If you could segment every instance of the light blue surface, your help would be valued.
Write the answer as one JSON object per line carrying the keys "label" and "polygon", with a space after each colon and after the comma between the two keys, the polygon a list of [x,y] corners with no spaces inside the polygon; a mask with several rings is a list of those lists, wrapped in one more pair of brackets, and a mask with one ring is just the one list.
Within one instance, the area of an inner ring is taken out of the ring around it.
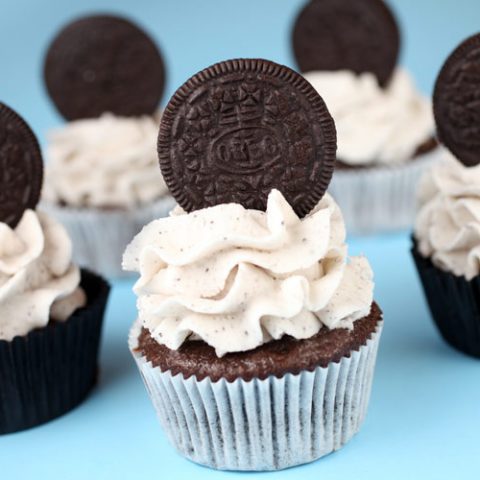
{"label": "light blue surface", "polygon": [[[290,45],[290,29],[296,11],[304,4],[304,0],[85,0],[78,1],[58,0],[0,0],[0,99],[12,105],[28,120],[42,139],[48,128],[62,122],[44,91],[42,74],[43,54],[56,30],[73,17],[90,12],[115,12],[125,14],[133,18],[155,37],[162,49],[168,68],[168,84],[162,103],[166,103],[171,94],[191,75],[214,62],[235,57],[262,57],[294,66]],[[402,26],[403,38],[402,61],[414,75],[420,88],[426,93],[430,92],[438,70],[449,52],[465,37],[480,30],[480,0],[394,0],[389,3],[394,7]]]}
{"label": "light blue surface", "polygon": [[[431,324],[408,251],[409,243],[405,235],[351,241],[351,253],[366,253],[372,262],[377,281],[376,298],[384,310],[386,322],[380,349],[369,413],[360,433],[341,450],[312,464],[272,474],[272,478],[383,480],[416,478],[426,480],[478,478],[480,411],[480,362],[456,352],[442,342]],[[127,332],[135,316],[134,299],[130,291],[131,282],[116,283],[110,303],[103,344],[101,381],[96,391],[84,404],[64,417],[30,431],[0,438],[0,464],[3,478],[64,480],[109,479],[209,479],[241,477],[240,474],[213,471],[189,462],[175,453],[161,430],[136,368],[126,347]]]}
{"label": "light blue surface", "polygon": [[[264,476],[274,478],[335,479],[465,479],[478,478],[480,463],[480,362],[453,351],[441,341],[430,320],[410,258],[408,236],[404,234],[351,240],[351,253],[365,253],[373,264],[377,283],[376,298],[384,310],[386,321],[368,417],[359,435],[342,450],[313,464]],[[169,67],[168,95],[191,74],[217,60],[240,56],[261,56],[292,65],[288,29],[294,12],[304,1],[270,0],[155,0],[125,0],[68,2],[64,0],[0,0],[0,99],[10,104],[25,116],[42,139],[48,128],[61,122],[44,93],[40,74],[43,51],[55,29],[73,15],[93,10],[123,12],[134,17],[159,39]],[[212,471],[192,464],[174,453],[158,425],[154,412],[126,346],[127,331],[135,316],[135,300],[131,291],[131,281],[115,283],[107,315],[103,344],[100,385],[83,405],[60,419],[30,431],[0,438],[0,478],[65,480],[106,479],[207,479],[243,477],[239,474]],[[429,93],[437,71],[449,51],[463,38],[480,29],[480,3],[476,0],[397,0],[393,3],[403,23],[404,41],[403,58],[424,91]]]}

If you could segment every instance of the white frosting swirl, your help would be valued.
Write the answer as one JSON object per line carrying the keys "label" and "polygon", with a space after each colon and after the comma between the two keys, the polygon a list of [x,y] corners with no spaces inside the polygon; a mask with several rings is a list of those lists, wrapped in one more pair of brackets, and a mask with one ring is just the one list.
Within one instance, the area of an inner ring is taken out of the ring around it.
{"label": "white frosting swirl", "polygon": [[119,208],[129,208],[154,201],[167,193],[167,189],[160,171],[156,149],[159,124],[158,119],[146,116],[136,118],[116,117],[111,114],[104,114],[99,118],[74,121],[57,130],[51,132],[47,149],[47,164],[44,197],[47,201],[56,203],[63,202],[70,206],[80,207]]}
{"label": "white frosting swirl", "polygon": [[10,341],[16,336],[22,336],[34,329],[46,326],[50,320],[65,321],[78,308],[86,303],[85,293],[79,288],[80,276],[79,270],[71,261],[72,247],[70,239],[62,226],[44,213],[27,210],[14,230],[4,223],[0,223],[0,339]]}
{"label": "white frosting swirl", "polygon": [[394,164],[405,162],[412,158],[419,147],[434,135],[434,122],[430,102],[417,91],[408,73],[402,69],[396,69],[387,88],[381,89],[374,74],[366,73],[358,75],[351,71],[317,71],[308,73],[304,76],[322,96],[336,124],[338,141],[337,157],[349,165]]}
{"label": "white frosting swirl", "polygon": [[419,184],[418,197],[419,209],[415,226],[415,235],[418,242],[418,248],[423,257],[429,257],[435,265],[458,276],[464,276],[469,280],[480,274],[480,165],[475,167],[466,167],[445,150],[445,159],[425,173]]}
{"label": "white frosting swirl", "polygon": [[154,339],[172,349],[178,349],[186,339],[202,339],[213,347],[219,357],[228,352],[246,351],[287,334],[299,339],[309,338],[323,327],[351,329],[355,321],[369,314],[373,298],[372,272],[366,258],[357,257],[348,262],[344,223],[339,208],[329,195],[325,195],[315,210],[300,220],[280,192],[274,190],[269,194],[267,211],[248,210],[237,204],[224,204],[187,214],[176,211],[171,217],[153,221],[140,232],[126,249],[123,261],[124,269],[141,272],[134,289],[138,297],[139,317]]}

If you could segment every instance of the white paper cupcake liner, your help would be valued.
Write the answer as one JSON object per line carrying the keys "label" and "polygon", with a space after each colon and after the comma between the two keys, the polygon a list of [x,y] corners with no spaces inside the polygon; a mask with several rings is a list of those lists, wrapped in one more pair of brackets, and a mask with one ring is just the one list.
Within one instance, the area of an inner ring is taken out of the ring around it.
{"label": "white paper cupcake liner", "polygon": [[175,205],[174,198],[167,196],[149,205],[132,210],[109,210],[73,208],[55,205],[43,201],[40,208],[55,218],[65,226],[73,243],[73,258],[75,263],[108,277],[122,277],[131,275],[121,269],[122,256],[126,247],[137,233],[148,223],[155,219],[166,216]]}
{"label": "white paper cupcake liner", "polygon": [[411,228],[414,222],[416,209],[417,185],[420,178],[425,171],[441,157],[441,148],[436,149],[419,157],[405,165],[378,167],[350,170],[336,169],[329,187],[329,191],[339,205],[344,217],[347,231],[354,234],[362,234]]}
{"label": "white paper cupcake liner", "polygon": [[240,379],[230,382],[222,379],[213,383],[208,377],[199,381],[193,376],[186,379],[181,375],[174,376],[155,367],[135,350],[140,332],[140,324],[136,322],[130,332],[129,345],[161,423],[171,442],[180,453],[192,461],[217,469],[258,471],[277,470],[313,461],[340,448],[357,433],[365,417],[370,395],[378,346],[383,322],[377,328],[365,345],[337,363],[331,363],[325,368],[318,368],[311,372],[305,371],[297,375],[287,374],[280,378],[273,376],[263,380],[255,379],[248,381]]}

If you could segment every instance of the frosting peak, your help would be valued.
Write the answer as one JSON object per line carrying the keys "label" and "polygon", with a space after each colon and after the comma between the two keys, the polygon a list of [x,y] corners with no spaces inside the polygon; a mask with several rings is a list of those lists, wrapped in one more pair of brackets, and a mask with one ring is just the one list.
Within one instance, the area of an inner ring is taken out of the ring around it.
{"label": "frosting peak", "polygon": [[71,261],[72,247],[70,239],[62,226],[43,213],[27,210],[15,229],[10,228],[6,223],[0,223],[0,338],[9,341],[18,335],[24,335],[33,329],[46,326],[50,320],[64,321],[79,307],[84,305],[86,300],[84,292],[79,289],[80,275],[79,270]]}
{"label": "frosting peak", "polygon": [[336,124],[338,141],[337,157],[346,163],[353,165],[403,163],[413,157],[418,147],[431,138],[434,133],[434,122],[430,102],[417,91],[408,73],[402,69],[396,69],[388,86],[384,89],[380,87],[375,76],[370,73],[356,74],[350,71],[322,71],[306,73],[305,77],[323,97]]}
{"label": "frosting peak", "polygon": [[127,118],[104,114],[99,118],[74,121],[51,133],[47,153],[48,158],[44,196],[50,202],[63,202],[74,207],[110,207],[127,208],[151,202],[166,194],[167,189],[159,170],[156,146],[158,131],[158,122],[152,117]]}
{"label": "frosting peak", "polygon": [[469,280],[480,274],[480,165],[475,167],[466,167],[445,149],[443,161],[426,173],[419,183],[418,197],[419,209],[415,226],[415,235],[417,239],[420,253],[424,256],[430,258],[435,265],[458,276],[464,276]]}
{"label": "frosting peak", "polygon": [[140,277],[134,288],[138,296],[139,317],[156,341],[176,350],[187,339],[201,339],[215,348],[218,356],[231,352],[250,350],[264,343],[287,334],[299,339],[311,337],[322,328],[352,328],[353,322],[369,313],[373,297],[372,272],[365,258],[354,258],[348,263],[344,223],[338,207],[329,195],[325,195],[314,211],[300,220],[279,191],[274,190],[269,194],[267,211],[248,210],[237,204],[224,204],[186,214],[178,209],[170,217],[152,222],[137,235],[125,252],[123,265],[126,270],[139,271]]}

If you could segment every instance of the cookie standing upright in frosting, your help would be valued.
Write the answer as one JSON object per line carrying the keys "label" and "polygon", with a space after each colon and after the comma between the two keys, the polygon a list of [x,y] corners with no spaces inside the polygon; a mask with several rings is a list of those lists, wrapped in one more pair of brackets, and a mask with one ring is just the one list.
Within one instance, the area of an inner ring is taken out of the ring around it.
{"label": "cookie standing upright in frosting", "polygon": [[307,3],[297,17],[292,34],[292,46],[301,72],[349,70],[358,75],[365,73],[373,74],[381,86],[386,86],[390,81],[396,66],[400,45],[400,33],[393,14],[382,0],[361,0],[353,2],[349,0],[318,0]]}
{"label": "cookie standing upright in frosting", "polygon": [[65,224],[75,242],[74,255],[79,263],[112,276],[122,275],[119,266],[122,253],[129,239],[146,221],[167,214],[173,203],[157,166],[156,143],[159,121],[158,109],[165,82],[165,67],[160,51],[151,38],[139,27],[127,19],[109,15],[94,15],[78,19],[65,26],[52,41],[47,52],[44,65],[44,76],[46,88],[58,110],[68,122],[48,134],[46,181],[44,196],[45,208]]}
{"label": "cookie standing upright in frosting", "polygon": [[33,133],[21,117],[4,104],[0,104],[0,356],[3,360],[0,364],[0,434],[21,430],[47,421],[66,412],[83,400],[95,383],[97,372],[96,362],[104,307],[108,296],[108,286],[101,278],[87,272],[82,272],[72,261],[72,244],[65,229],[46,214],[36,210],[42,185],[43,165],[38,143]]}
{"label": "cookie standing upright in frosting", "polygon": [[293,26],[292,41],[295,58],[300,69],[325,100],[336,123],[337,130],[339,171],[331,184],[331,192],[342,208],[350,231],[364,233],[387,229],[411,227],[414,214],[413,194],[415,185],[421,172],[437,155],[433,119],[430,102],[417,91],[407,71],[397,65],[400,42],[400,33],[393,14],[383,0],[316,0],[308,2],[298,16]]}
{"label": "cookie standing upright in frosting", "polygon": [[37,141],[27,123],[5,104],[0,103],[0,153],[2,173],[1,181],[0,210],[0,258],[0,339],[11,341],[16,335],[24,335],[33,329],[46,326],[50,320],[64,321],[78,308],[85,304],[85,293],[79,288],[80,278],[80,271],[71,261],[71,242],[63,228],[43,213],[34,212],[40,197],[43,174],[43,162]]}
{"label": "cookie standing upright in frosting", "polygon": [[[348,258],[344,222],[339,208],[326,191],[334,168],[336,143],[335,125],[321,97],[302,77],[289,68],[262,59],[238,59],[218,63],[195,75],[176,91],[165,110],[159,134],[158,147],[161,168],[170,189],[180,206],[168,218],[151,221],[134,239],[124,253],[124,268],[139,272],[140,277],[135,286],[139,316],[131,331],[130,347],[164,425],[177,448],[191,460],[216,468],[240,470],[274,470],[312,461],[346,442],[357,430],[363,418],[363,394],[369,391],[383,314],[373,302],[373,274],[365,257]],[[328,403],[332,394],[347,405],[346,409],[326,408],[317,420],[295,408],[301,400],[316,405]],[[300,431],[307,423],[313,434],[290,455],[282,455],[282,445],[300,437]],[[305,393],[285,382],[290,373],[297,383],[316,382],[325,386],[324,394]],[[331,428],[331,423],[343,422],[341,411],[356,411],[355,418],[340,439]],[[187,421],[178,423],[171,410],[176,407],[164,395],[164,388],[179,391],[180,414]],[[340,383],[345,380],[344,396],[336,394],[337,383],[324,384],[330,369],[336,369]],[[274,419],[279,408],[292,418],[287,431]],[[194,421],[191,415],[195,411],[207,412],[205,418]],[[202,447],[208,429],[209,448]],[[201,384],[204,395],[194,395]],[[352,363],[357,374],[350,377]],[[251,386],[260,394],[252,396]]]}
{"label": "cookie standing upright in frosting", "polygon": [[419,207],[415,227],[415,242],[413,252],[433,318],[443,336],[451,345],[469,354],[480,357],[480,318],[478,314],[477,302],[480,297],[480,152],[479,148],[480,116],[480,33],[464,41],[449,57],[438,75],[434,92],[434,109],[439,139],[451,152],[445,150],[443,160],[424,174],[418,190]]}
{"label": "cookie standing upright in frosting", "polygon": [[2,187],[0,191],[0,222],[14,228],[21,219],[26,209],[34,209],[39,201],[43,176],[43,163],[37,139],[22,118],[4,104],[0,102],[0,134],[2,167]]}
{"label": "cookie standing upright in frosting", "polygon": [[97,15],[80,18],[70,23],[61,30],[50,44],[44,63],[44,75],[46,87],[59,112],[68,120],[96,118],[106,112],[123,117],[136,117],[144,115],[153,115],[158,107],[164,85],[164,63],[157,47],[147,34],[129,20],[119,17],[104,15]]}
{"label": "cookie standing upright in frosting", "polygon": [[480,35],[474,35],[465,41],[453,52],[440,71],[434,90],[434,110],[439,139],[458,159],[461,163],[468,167],[473,167],[480,164],[480,109],[478,105],[480,77],[479,73],[480,55]]}
{"label": "cookie standing upright in frosting", "polygon": [[216,64],[192,77],[185,86],[178,89],[166,108],[159,131],[158,148],[161,169],[168,186],[180,206],[189,211],[222,203],[238,202],[248,208],[265,210],[268,193],[274,188],[279,188],[298,214],[303,216],[314,207],[326,191],[334,169],[336,146],[336,134],[335,127],[322,99],[306,81],[289,69],[264,60],[240,59]]}

